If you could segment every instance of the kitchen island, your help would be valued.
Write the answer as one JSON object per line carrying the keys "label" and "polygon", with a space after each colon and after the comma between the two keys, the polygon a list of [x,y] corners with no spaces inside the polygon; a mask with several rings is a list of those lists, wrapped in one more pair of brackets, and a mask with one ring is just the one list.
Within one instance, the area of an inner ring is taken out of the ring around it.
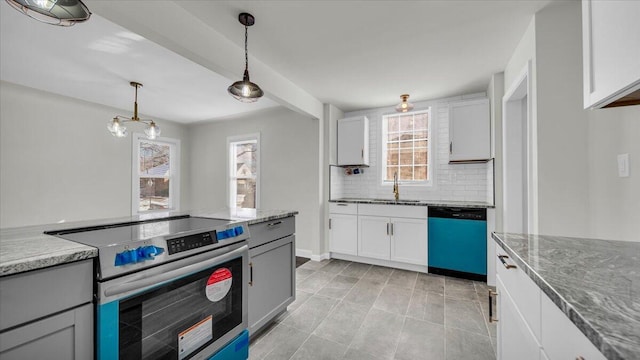
{"label": "kitchen island", "polygon": [[[558,308],[550,311],[560,310],[571,322],[608,360],[624,360],[640,359],[640,243],[630,242],[551,236],[495,233],[491,235],[498,245],[498,251],[508,256],[502,260],[514,263],[515,267],[522,270],[542,292],[541,297],[544,304],[547,298]],[[568,338],[551,338],[545,334],[545,322],[549,320],[545,316],[543,304],[541,333],[543,349],[546,341],[553,347],[561,347],[560,342],[569,343]],[[505,271],[506,266],[498,265],[500,271]]]}

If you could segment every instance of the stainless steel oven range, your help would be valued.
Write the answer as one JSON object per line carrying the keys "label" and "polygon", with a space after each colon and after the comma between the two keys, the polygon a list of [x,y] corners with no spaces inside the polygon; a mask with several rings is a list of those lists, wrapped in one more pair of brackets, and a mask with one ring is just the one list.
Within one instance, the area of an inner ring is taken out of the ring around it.
{"label": "stainless steel oven range", "polygon": [[145,222],[112,225],[103,227],[74,229],[51,234],[98,248],[99,254],[95,267],[96,277],[95,295],[96,307],[96,358],[100,360],[123,359],[170,359],[174,360],[193,359],[244,359],[248,357],[247,307],[248,247],[249,229],[245,222],[183,216]]}

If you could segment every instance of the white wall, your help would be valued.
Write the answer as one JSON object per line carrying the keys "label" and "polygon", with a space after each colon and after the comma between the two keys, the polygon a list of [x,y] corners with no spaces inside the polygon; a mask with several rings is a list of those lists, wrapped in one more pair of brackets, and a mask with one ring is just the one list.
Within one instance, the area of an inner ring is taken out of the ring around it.
{"label": "white wall", "polygon": [[[589,197],[591,236],[595,238],[636,241],[640,242],[640,106],[623,107],[588,111],[589,132],[588,136],[589,148]],[[618,178],[617,159],[617,154],[629,153],[629,161],[630,177]]]}
{"label": "white wall", "polygon": [[299,251],[311,253],[319,250],[320,238],[320,199],[318,195],[322,180],[319,175],[319,120],[308,118],[285,108],[277,108],[227,120],[190,125],[189,130],[191,147],[189,159],[192,165],[190,188],[191,194],[191,204],[193,209],[214,209],[222,207],[226,204],[227,150],[226,145],[227,137],[260,132],[261,185],[260,203],[262,209],[274,209],[297,210],[299,214],[296,219],[296,247]]}
{"label": "white wall", "polygon": [[[488,168],[493,165],[488,163],[470,164],[449,164],[448,160],[449,150],[449,103],[466,99],[485,97],[485,92],[430,101],[416,102],[414,110],[418,111],[431,107],[432,125],[432,165],[433,187],[400,185],[400,199],[478,201],[485,202],[489,199],[493,201],[493,194],[488,194]],[[331,175],[331,198],[335,199],[343,197],[356,198],[378,198],[393,199],[393,190],[391,184],[382,185],[382,174],[380,165],[381,157],[380,150],[381,124],[383,115],[396,113],[393,106],[345,113],[345,117],[366,115],[369,120],[369,129],[370,168],[364,168],[364,174],[346,176],[341,168],[332,168]]]}
{"label": "white wall", "polygon": [[[106,129],[107,122],[116,114],[128,115],[130,111],[112,108],[57,95],[5,82],[0,82],[0,224],[1,228],[70,221],[129,216],[131,212],[131,202],[132,136],[122,139],[114,138]],[[189,164],[185,162],[188,144],[185,126],[159,119],[163,137],[179,138],[182,143],[183,164],[182,169],[181,209],[189,209],[188,180]],[[144,128],[131,125],[128,130],[142,132]]]}

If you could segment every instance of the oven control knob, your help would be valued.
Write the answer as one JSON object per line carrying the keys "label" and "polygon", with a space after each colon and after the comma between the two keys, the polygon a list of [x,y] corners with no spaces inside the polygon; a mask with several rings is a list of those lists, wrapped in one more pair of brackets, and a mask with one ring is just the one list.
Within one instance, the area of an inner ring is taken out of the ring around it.
{"label": "oven control knob", "polygon": [[115,261],[115,266],[121,266],[137,262],[137,254],[135,250],[126,250],[124,251],[116,254]]}
{"label": "oven control knob", "polygon": [[143,246],[136,249],[138,257],[138,261],[152,260],[154,259],[156,255],[162,254],[165,250],[162,248],[151,245],[149,246]]}
{"label": "oven control knob", "polygon": [[238,236],[242,234],[243,234],[244,231],[242,226],[238,226],[234,228],[235,232],[235,235]]}

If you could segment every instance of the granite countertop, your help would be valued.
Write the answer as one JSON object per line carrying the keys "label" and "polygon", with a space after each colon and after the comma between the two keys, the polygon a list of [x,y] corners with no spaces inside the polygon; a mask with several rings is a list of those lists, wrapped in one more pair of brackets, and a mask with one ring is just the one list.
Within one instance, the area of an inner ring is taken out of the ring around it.
{"label": "granite countertop", "polygon": [[329,202],[355,203],[360,204],[370,204],[393,205],[427,206],[459,207],[472,208],[494,208],[495,205],[484,202],[462,201],[436,200],[414,200],[402,199],[398,200],[390,199],[380,199],[358,198],[341,198],[329,200]]}
{"label": "granite countertop", "polygon": [[619,360],[640,359],[640,243],[631,242],[535,235],[495,233],[491,235],[507,253],[608,359]]}
{"label": "granite countertop", "polygon": [[298,211],[270,210],[245,210],[239,211],[227,209],[219,210],[205,210],[182,212],[162,212],[126,217],[72,222],[24,227],[0,229],[0,277],[96,257],[98,256],[98,250],[93,247],[49,235],[44,234],[45,231],[55,231],[78,228],[127,223],[135,223],[149,220],[183,216],[196,216],[230,220],[235,221],[247,221],[249,225],[297,215]]}

